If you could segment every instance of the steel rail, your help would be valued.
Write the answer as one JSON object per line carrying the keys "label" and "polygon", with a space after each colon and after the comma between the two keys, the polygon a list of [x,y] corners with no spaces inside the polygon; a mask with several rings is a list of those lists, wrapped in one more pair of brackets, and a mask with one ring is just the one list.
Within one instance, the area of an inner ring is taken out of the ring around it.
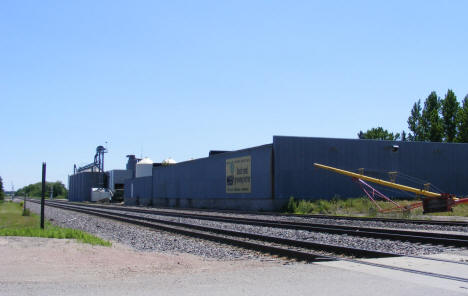
{"label": "steel rail", "polygon": [[[271,246],[244,240],[225,237],[228,236],[234,236],[281,244],[292,244],[293,247],[308,248],[305,246],[310,244],[322,247],[330,247],[334,249],[338,248],[342,250],[346,249],[359,254],[372,254],[387,257],[402,256],[397,254],[366,250],[350,248],[285,239],[235,231],[224,230],[215,228],[194,225],[175,222],[171,222],[152,218],[115,213],[114,214],[102,213],[105,211],[80,208],[68,205],[48,204],[50,206],[97,216],[147,227],[185,235],[189,236],[232,245],[265,253],[278,255],[310,262],[327,261],[332,261],[339,260],[405,272],[433,277],[468,283],[468,278],[459,277],[405,268],[370,262],[362,261],[354,259],[342,258],[332,256],[315,254],[308,252],[275,246]],[[221,235],[215,235],[207,233],[211,231]],[[206,232],[200,230],[204,228]],[[161,224],[155,221],[163,222]],[[168,226],[164,224],[174,225]],[[191,228],[197,229],[195,231]]]}
{"label": "steel rail", "polygon": [[107,216],[109,215],[119,217],[126,219],[133,219],[147,221],[179,227],[191,228],[196,230],[215,233],[223,235],[234,236],[264,241],[265,242],[289,245],[293,247],[299,247],[324,251],[359,257],[369,257],[374,258],[387,257],[402,256],[397,254],[384,252],[332,245],[309,242],[300,240],[288,239],[272,236],[261,235],[252,233],[230,230],[179,222],[163,220],[154,218],[138,216],[120,213],[111,213],[107,211],[91,209],[86,209],[72,206],[56,205],[55,203],[54,207],[87,213],[94,213],[98,215],[103,214]]}
{"label": "steel rail", "polygon": [[[358,221],[374,221],[388,223],[416,224],[427,225],[455,226],[468,227],[468,222],[460,221],[450,221],[432,220],[410,219],[387,218],[367,217],[355,217],[343,216],[325,215],[313,214],[309,215],[295,214],[286,214],[270,213],[273,215],[299,217],[307,218],[326,219],[349,220],[353,221],[357,220]],[[258,215],[270,215],[271,214],[260,213]]]}
{"label": "steel rail", "polygon": [[[77,204],[75,203],[71,204],[59,202],[54,202],[56,203],[54,204],[69,206],[73,207],[74,206],[79,208],[83,207],[84,208],[102,208],[106,210],[110,210],[125,211],[121,207],[109,206],[92,205],[86,204],[85,205],[81,204]],[[435,261],[441,262],[458,264],[463,265],[468,265],[468,263],[456,261],[445,259],[428,257],[412,255],[405,255],[405,257],[409,257],[419,259]],[[147,213],[145,212],[148,210],[133,209],[130,210],[136,210],[135,212]],[[399,254],[393,254],[396,256],[402,256]],[[48,202],[51,203],[55,203],[51,201],[50,201]]]}
{"label": "steel rail", "polygon": [[[409,257],[419,259],[435,261],[441,262],[458,264],[463,265],[468,265],[468,263],[450,260],[447,259],[435,258],[421,256],[411,255],[406,255],[404,256]],[[95,206],[85,206],[86,209],[88,207],[91,208]],[[392,253],[396,256],[400,256],[402,255]],[[104,208],[106,209],[104,210],[110,210],[105,207],[101,207]],[[386,253],[389,254],[391,253]],[[191,223],[190,225],[192,225]],[[319,247],[320,249],[320,246]]]}
{"label": "steel rail", "polygon": [[78,206],[83,206],[113,210],[141,213],[155,215],[196,219],[238,224],[251,225],[276,228],[313,231],[334,234],[343,234],[364,237],[405,241],[462,247],[468,247],[468,235],[448,234],[442,233],[428,232],[373,228],[352,226],[336,225],[329,225],[312,223],[281,221],[276,221],[224,216],[197,214],[179,213],[163,211],[143,209],[123,208],[112,206],[90,205],[75,205]]}
{"label": "steel rail", "polygon": [[[310,214],[295,214],[289,213],[267,212],[261,212],[234,210],[205,209],[183,208],[179,208],[175,209],[171,207],[157,207],[163,209],[183,211],[211,212],[235,214],[253,215],[272,216],[287,217],[310,218],[332,220],[370,221],[385,222],[392,223],[413,224],[432,225],[453,226],[468,227],[468,222],[460,221],[449,221],[433,220],[411,219],[386,218],[374,217],[358,217],[342,216],[332,215]],[[58,201],[54,202],[64,202],[72,204],[83,204],[78,202]]]}

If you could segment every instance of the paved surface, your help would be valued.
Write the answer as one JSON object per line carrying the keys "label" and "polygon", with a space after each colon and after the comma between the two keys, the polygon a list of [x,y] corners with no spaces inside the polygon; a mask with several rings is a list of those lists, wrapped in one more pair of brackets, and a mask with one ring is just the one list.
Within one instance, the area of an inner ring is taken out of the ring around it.
{"label": "paved surface", "polygon": [[[349,262],[336,261],[330,262],[316,263],[319,265],[338,268],[342,270],[347,270],[387,278],[398,281],[416,284],[424,286],[449,290],[468,294],[468,283],[467,283],[422,275],[370,266]],[[400,257],[394,258],[367,259],[363,261],[382,264],[397,267],[432,273],[457,277],[468,278],[468,264],[459,264],[448,262],[425,260],[417,258]],[[468,250],[441,254],[425,256],[426,257],[459,262],[464,263],[468,263]]]}
{"label": "paved surface", "polygon": [[[197,256],[184,254],[175,255],[158,252],[145,252],[133,250],[121,245],[116,245],[111,248],[90,246],[66,240],[34,238],[0,237],[0,295],[175,295],[365,295],[468,295],[468,284],[446,280],[442,280],[380,269],[372,270],[340,262],[313,264],[294,263],[288,264],[278,260],[267,261],[253,260],[221,261],[203,259]],[[414,268],[419,263],[409,262]],[[403,262],[393,261],[393,265]]]}

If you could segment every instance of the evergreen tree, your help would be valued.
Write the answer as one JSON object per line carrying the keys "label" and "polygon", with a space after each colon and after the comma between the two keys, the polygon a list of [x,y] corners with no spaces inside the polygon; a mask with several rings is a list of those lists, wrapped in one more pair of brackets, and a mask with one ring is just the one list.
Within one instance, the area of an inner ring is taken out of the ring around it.
{"label": "evergreen tree", "polygon": [[403,130],[401,134],[401,141],[407,141],[407,136],[405,131]]}
{"label": "evergreen tree", "polygon": [[459,109],[458,116],[458,130],[457,141],[460,142],[464,143],[468,143],[468,95],[466,95],[462,103],[462,107]]}
{"label": "evergreen tree", "polygon": [[4,196],[3,181],[1,177],[0,176],[0,200],[4,200]]}
{"label": "evergreen tree", "polygon": [[408,140],[413,141],[423,141],[425,140],[423,131],[421,123],[421,102],[419,99],[413,106],[411,113],[407,121],[409,130],[411,131],[408,135]]}
{"label": "evergreen tree", "polygon": [[439,114],[440,112],[440,100],[437,95],[435,91],[432,91],[425,101],[421,116],[421,124],[423,131],[424,136],[424,140],[434,142],[441,142],[443,133],[443,124]]}
{"label": "evergreen tree", "polygon": [[455,95],[453,91],[449,89],[445,97],[441,102],[442,110],[441,108],[442,114],[443,132],[444,140],[447,142],[452,142],[456,139],[457,133],[457,126],[458,122],[457,122],[459,110],[459,104]]}
{"label": "evergreen tree", "polygon": [[399,132],[395,134],[389,132],[381,127],[376,127],[378,128],[373,128],[364,132],[360,131],[358,134],[359,139],[369,139],[388,140],[398,140],[400,136]]}

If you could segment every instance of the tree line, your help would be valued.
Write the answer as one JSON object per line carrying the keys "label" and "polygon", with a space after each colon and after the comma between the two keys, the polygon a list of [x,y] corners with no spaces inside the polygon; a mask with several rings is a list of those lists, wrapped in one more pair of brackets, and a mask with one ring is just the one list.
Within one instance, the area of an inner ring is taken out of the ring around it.
{"label": "tree line", "polygon": [[3,181],[1,177],[0,178],[0,200],[4,200],[5,192],[4,194]]}
{"label": "tree line", "polygon": [[[51,191],[53,187],[53,197],[56,198],[58,197],[63,198],[67,197],[68,192],[63,183],[59,181],[54,182],[46,182],[46,188],[45,197],[50,197]],[[41,197],[42,191],[42,182],[37,183],[28,185],[16,191],[15,196]]]}
{"label": "tree line", "polygon": [[425,100],[423,107],[420,100],[414,103],[407,121],[409,131],[407,134],[403,129],[402,133],[392,133],[380,127],[370,129],[365,132],[360,131],[358,134],[358,139],[402,140],[400,141],[420,141],[443,142],[453,142],[468,143],[468,95],[465,96],[461,103],[457,100],[455,93],[449,89],[442,100],[435,91],[432,91]]}

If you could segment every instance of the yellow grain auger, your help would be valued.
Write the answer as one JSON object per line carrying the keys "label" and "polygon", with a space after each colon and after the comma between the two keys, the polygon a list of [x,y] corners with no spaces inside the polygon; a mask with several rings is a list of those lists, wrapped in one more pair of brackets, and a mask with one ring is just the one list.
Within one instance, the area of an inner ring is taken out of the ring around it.
{"label": "yellow grain auger", "polygon": [[[313,163],[315,167],[351,177],[357,182],[369,198],[376,206],[380,212],[409,211],[414,208],[423,207],[423,213],[443,212],[452,211],[453,206],[464,203],[468,203],[468,198],[457,198],[454,194],[444,193],[437,193],[400,184],[393,182],[371,177],[365,175],[352,172],[316,163]],[[367,183],[369,182],[396,189],[413,193],[422,197],[422,202],[416,202],[407,206],[402,206],[389,198]],[[382,209],[374,200],[378,197],[392,203],[396,206],[389,209]]]}

